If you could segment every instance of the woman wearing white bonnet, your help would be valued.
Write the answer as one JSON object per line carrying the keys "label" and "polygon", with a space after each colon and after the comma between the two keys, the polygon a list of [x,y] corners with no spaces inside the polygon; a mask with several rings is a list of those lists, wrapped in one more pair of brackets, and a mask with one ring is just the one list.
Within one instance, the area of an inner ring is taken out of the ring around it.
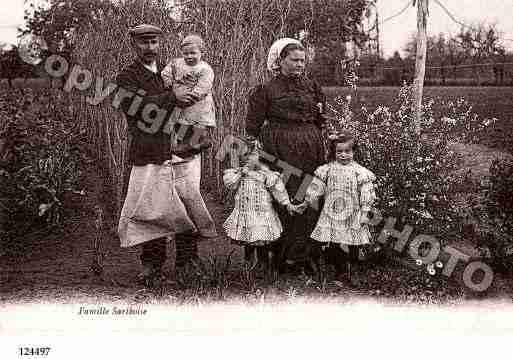
{"label": "woman wearing white bonnet", "polygon": [[296,45],[301,48],[303,48],[302,43],[298,40],[290,38],[283,38],[274,42],[269,50],[268,54],[267,65],[267,69],[273,73],[274,75],[278,75],[280,71],[280,55],[283,49],[288,45]]}
{"label": "woman wearing white bonnet", "polygon": [[[303,199],[303,194],[299,190],[306,174],[312,175],[315,169],[324,162],[324,148],[321,131],[324,120],[322,113],[325,106],[325,97],[317,83],[305,76],[306,50],[300,41],[290,38],[282,38],[273,43],[268,53],[267,68],[274,75],[271,80],[256,87],[250,94],[246,126],[246,133],[261,142],[264,151],[278,159],[273,162],[277,171],[284,172],[283,163],[299,170],[301,175],[292,174],[286,182],[286,187],[291,199],[295,198],[300,203]],[[308,262],[312,254],[313,242],[309,237],[316,223],[318,213],[314,210],[308,210],[302,215],[290,216],[282,210],[280,216],[284,229],[284,236],[278,243],[275,254],[281,270],[287,269],[285,263],[300,262]],[[283,165],[276,166],[278,162]]]}

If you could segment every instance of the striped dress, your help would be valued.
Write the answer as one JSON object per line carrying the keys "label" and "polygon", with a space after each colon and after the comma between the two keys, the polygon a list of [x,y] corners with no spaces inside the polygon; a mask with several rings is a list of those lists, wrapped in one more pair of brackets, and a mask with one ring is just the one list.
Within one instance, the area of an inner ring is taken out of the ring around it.
{"label": "striped dress", "polygon": [[375,176],[372,172],[353,161],[348,164],[341,164],[334,161],[319,167],[315,172],[315,178],[307,190],[305,201],[312,203],[320,197],[324,197],[324,204],[316,226],[310,237],[319,242],[327,243],[331,242],[348,245],[361,245],[370,243],[370,233],[367,224],[360,224],[360,220],[362,211],[369,211],[376,198],[373,183]]}
{"label": "striped dress", "polygon": [[223,178],[225,185],[230,188],[237,188],[235,199],[235,205],[233,211],[224,223],[224,228],[229,238],[241,244],[264,245],[276,240],[281,236],[283,229],[279,217],[273,207],[273,199],[282,205],[290,203],[289,198],[282,180],[279,173],[268,170],[245,170],[241,168],[229,169],[225,171]]}

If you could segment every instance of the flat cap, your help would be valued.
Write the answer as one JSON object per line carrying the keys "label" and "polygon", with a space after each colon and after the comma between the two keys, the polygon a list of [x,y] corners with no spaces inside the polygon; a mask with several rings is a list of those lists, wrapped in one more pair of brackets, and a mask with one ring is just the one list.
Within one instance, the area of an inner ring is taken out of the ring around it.
{"label": "flat cap", "polygon": [[163,34],[163,31],[158,27],[153,25],[147,24],[142,24],[129,29],[128,33],[132,37],[139,37],[154,36],[158,36]]}

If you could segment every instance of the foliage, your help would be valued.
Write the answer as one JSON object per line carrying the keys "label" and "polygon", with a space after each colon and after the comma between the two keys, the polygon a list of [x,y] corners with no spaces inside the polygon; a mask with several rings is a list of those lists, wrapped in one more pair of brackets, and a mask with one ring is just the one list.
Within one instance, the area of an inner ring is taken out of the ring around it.
{"label": "foliage", "polygon": [[43,90],[37,91],[26,89],[2,94],[1,99],[3,111],[0,116],[5,126],[0,129],[0,137],[3,141],[2,166],[0,173],[3,185],[0,189],[0,205],[7,215],[8,220],[2,234],[20,234],[42,227],[60,225],[65,209],[63,198],[67,191],[77,191],[81,166],[84,160],[82,133],[74,122],[73,109],[69,103],[69,98],[59,90]]}
{"label": "foliage", "polygon": [[[426,74],[426,78],[439,78],[444,86],[447,80],[457,78],[477,78],[477,83],[481,84],[485,80],[495,80],[495,85],[503,84],[505,80],[505,71],[503,63],[508,62],[511,58],[500,43],[502,35],[494,24],[482,22],[470,27],[462,28],[458,34],[454,35],[440,34],[427,37],[427,56],[428,66]],[[416,36],[412,35],[404,49],[406,54],[405,58],[409,64],[401,65],[408,67],[407,71],[411,72],[416,54]],[[481,66],[487,62],[489,66]]]}
{"label": "foliage", "polygon": [[[463,50],[456,37],[448,37],[448,35],[442,33],[437,35],[428,36],[427,41],[427,57],[431,65],[448,66],[456,66],[462,64],[466,58]],[[416,36],[412,34],[404,49],[406,55],[405,57],[409,59],[415,59],[416,55]]]}
{"label": "foliage", "polygon": [[[484,58],[492,58],[498,54],[504,54],[504,48],[500,45],[501,35],[499,31],[495,25],[482,22],[470,27],[463,28],[455,35],[450,35],[441,33],[433,36],[428,36],[428,52],[427,57],[431,63],[448,66],[456,66],[464,63],[469,60],[481,62]],[[407,58],[414,59],[416,52],[416,36],[412,35],[404,48]]]}
{"label": "foliage", "polygon": [[451,141],[465,143],[478,143],[487,129],[497,121],[497,118],[487,119],[480,118],[478,114],[474,112],[473,108],[465,98],[459,98],[454,101],[450,100],[441,100],[437,107],[438,112],[444,114],[443,116],[435,116],[433,112],[433,108],[435,104],[435,100],[427,100],[424,106],[423,126],[430,135],[435,138],[443,138],[447,141]]}
{"label": "foliage", "polygon": [[290,3],[290,11],[286,20],[288,31],[292,34],[298,35],[301,30],[307,31],[307,40],[312,44],[316,46],[324,46],[332,48],[343,42],[354,40],[360,42],[364,42],[367,38],[360,27],[365,10],[369,5],[370,1],[366,0],[297,0]]}
{"label": "foliage", "polygon": [[500,53],[504,54],[505,50],[500,44],[499,45],[501,34],[494,24],[479,23],[471,27],[462,28],[457,36],[457,41],[463,50],[465,55],[479,61],[483,59],[494,55]]}
{"label": "foliage", "polygon": [[411,82],[412,77],[409,70],[414,66],[412,61],[406,58],[402,59],[398,51],[395,51],[392,57],[386,60],[384,65],[388,68],[383,74],[383,82],[387,85],[400,86],[404,84],[404,82]]}
{"label": "foliage", "polygon": [[295,0],[285,20],[287,24],[283,34],[297,38],[302,31],[304,31],[304,42],[315,51],[315,62],[311,64],[309,69],[314,77],[324,84],[343,84],[343,69],[341,65],[342,61],[348,57],[346,43],[352,41],[363,47],[369,37],[361,25],[364,19],[365,13],[371,1],[364,0]]}
{"label": "foliage", "polygon": [[25,78],[33,76],[34,67],[26,63],[22,60],[18,54],[18,50],[16,46],[14,46],[8,50],[4,50],[0,51],[0,79],[6,79]]}
{"label": "foliage", "polygon": [[[333,51],[344,42],[354,40],[362,43],[367,40],[367,36],[360,27],[365,11],[369,5],[370,0],[293,0],[261,1],[257,3],[249,0],[239,1],[221,1],[217,0],[206,3],[202,1],[194,0],[186,3],[183,7],[183,24],[197,22],[198,19],[206,16],[208,12],[219,9],[234,10],[229,13],[241,15],[247,20],[253,20],[252,13],[248,5],[259,11],[262,15],[261,24],[274,38],[285,36],[297,38],[303,33],[305,42],[316,47],[327,47]],[[228,17],[220,24],[227,29],[237,21],[236,17]],[[198,22],[200,32],[205,32],[206,27],[213,25],[203,22]],[[249,22],[244,26],[252,26]],[[244,9],[242,14],[239,12]]]}
{"label": "foliage", "polygon": [[211,288],[215,288],[219,298],[223,298],[223,294],[230,284],[229,275],[234,249],[225,258],[217,256],[211,255],[205,260],[198,258],[187,265],[177,275],[178,284],[184,289],[193,289],[197,293],[202,293]]}
{"label": "foliage", "polygon": [[496,159],[490,166],[490,178],[482,184],[482,188],[483,200],[473,208],[474,214],[478,221],[477,246],[490,261],[496,270],[502,271],[511,270],[511,262],[513,259],[513,203],[510,198],[513,198],[513,160],[509,159],[503,160]]}
{"label": "foliage", "polygon": [[97,23],[102,15],[109,11],[113,5],[111,1],[107,0],[50,0],[48,6],[44,6],[40,5],[36,7],[32,1],[30,4],[29,9],[25,11],[25,15],[26,27],[20,31],[20,35],[25,35],[29,34],[43,38],[48,45],[51,53],[60,53],[68,57],[72,53],[75,41],[74,35],[84,28],[94,27]]}

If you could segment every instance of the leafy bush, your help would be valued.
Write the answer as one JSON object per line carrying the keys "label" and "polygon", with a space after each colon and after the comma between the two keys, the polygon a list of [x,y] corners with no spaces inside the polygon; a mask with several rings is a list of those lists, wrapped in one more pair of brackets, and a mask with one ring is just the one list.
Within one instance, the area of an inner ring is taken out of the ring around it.
{"label": "leafy bush", "polygon": [[511,270],[511,262],[513,259],[513,203],[511,199],[513,198],[513,160],[497,160],[493,161],[490,167],[490,178],[482,184],[482,190],[483,198],[481,202],[474,207],[474,213],[478,220],[477,247],[482,250],[483,254],[490,262],[495,269],[501,271]]}
{"label": "leafy bush", "polygon": [[83,133],[78,129],[73,120],[73,109],[66,94],[59,90],[42,89],[37,91],[29,89],[1,93],[2,110],[0,114],[3,127],[0,131],[0,137],[3,141],[0,175],[2,185],[0,189],[0,206],[4,214],[4,226],[2,235],[24,233],[31,229],[60,224],[63,211],[63,197],[66,191],[78,191],[80,168],[84,158],[84,142]]}

